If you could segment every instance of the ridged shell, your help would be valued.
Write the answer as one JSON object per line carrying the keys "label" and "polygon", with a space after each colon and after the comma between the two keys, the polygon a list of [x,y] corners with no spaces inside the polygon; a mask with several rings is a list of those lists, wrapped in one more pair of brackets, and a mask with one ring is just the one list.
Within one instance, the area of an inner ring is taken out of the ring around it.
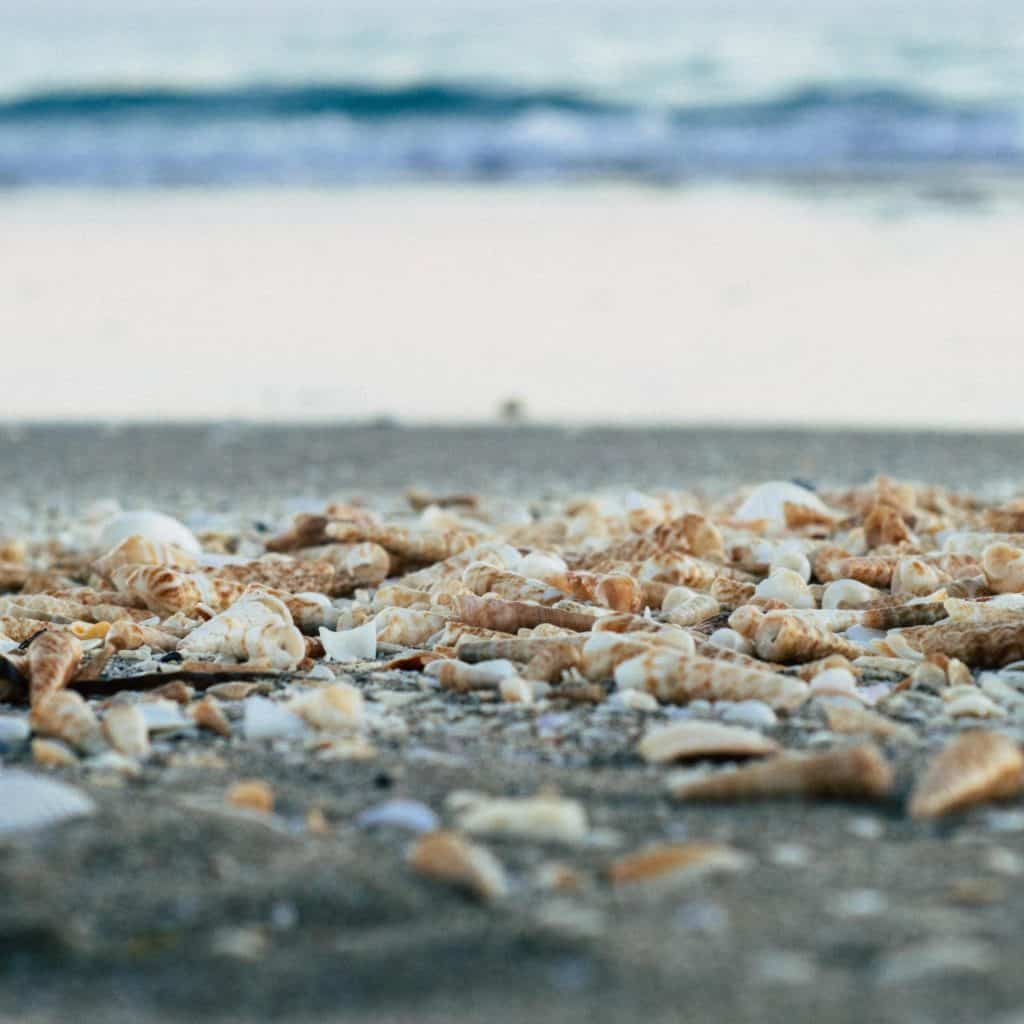
{"label": "ridged shell", "polygon": [[35,705],[52,694],[64,689],[79,667],[83,655],[81,643],[71,631],[49,631],[39,635],[28,648],[27,661],[30,692],[30,702]]}
{"label": "ridged shell", "polygon": [[401,608],[388,608],[378,613],[374,620],[377,642],[410,646],[417,646],[425,642],[445,625],[446,616],[440,613]]}
{"label": "ridged shell", "polygon": [[785,754],[754,765],[676,784],[672,788],[673,796],[683,800],[734,800],[783,798],[788,797],[854,800],[881,798],[890,791],[893,780],[892,771],[879,750],[872,744],[845,750],[808,755]]}
{"label": "ridged shell", "polygon": [[193,533],[181,523],[169,516],[154,511],[133,511],[118,515],[105,524],[99,538],[100,547],[109,550],[126,538],[137,535],[155,543],[174,545],[188,553],[200,554],[201,546]]}
{"label": "ridged shell", "polygon": [[302,635],[293,623],[290,612],[281,600],[268,594],[252,591],[244,596],[229,608],[194,630],[177,647],[182,653],[219,655],[244,661],[266,659],[274,669],[293,670],[305,656],[306,646]]}
{"label": "ridged shell", "polygon": [[32,707],[29,720],[33,732],[62,740],[84,753],[93,753],[103,747],[100,723],[92,709],[80,695],[73,691],[62,690],[47,696]]}
{"label": "ridged shell", "polygon": [[142,758],[148,755],[150,748],[148,732],[145,717],[137,705],[115,704],[107,710],[103,718],[102,725],[103,734],[115,750],[130,757]]}
{"label": "ridged shell", "polygon": [[812,661],[836,653],[853,658],[858,657],[862,652],[860,648],[834,633],[829,629],[807,620],[784,613],[768,613],[759,623],[753,640],[758,655],[767,661],[789,663]]}
{"label": "ridged shell", "polygon": [[1003,734],[981,730],[972,730],[957,737],[936,756],[916,784],[911,794],[909,808],[910,817],[919,819],[936,817],[980,803],[1009,798],[1021,791],[1024,756],[1016,742]]}
{"label": "ridged shell", "polygon": [[162,565],[188,571],[197,568],[199,564],[193,550],[187,550],[172,543],[152,539],[141,534],[133,534],[121,540],[104,555],[93,563],[93,569],[101,576],[109,578],[116,569],[131,565]]}

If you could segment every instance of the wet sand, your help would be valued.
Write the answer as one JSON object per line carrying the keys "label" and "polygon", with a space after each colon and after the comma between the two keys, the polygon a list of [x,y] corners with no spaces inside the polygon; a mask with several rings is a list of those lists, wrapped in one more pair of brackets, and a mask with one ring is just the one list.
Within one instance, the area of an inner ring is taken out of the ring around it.
{"label": "wet sand", "polygon": [[[236,739],[203,742],[215,759],[195,759],[186,745],[155,757],[138,777],[116,784],[69,773],[100,805],[96,817],[0,845],[0,1016],[21,1020],[356,1020],[515,1021],[530,1015],[569,1021],[1007,1021],[1024,1006],[1024,979],[1017,965],[1024,945],[1024,813],[982,808],[935,825],[908,822],[901,803],[924,752],[914,747],[895,755],[898,784],[891,801],[860,808],[848,805],[678,806],[666,798],[657,773],[631,755],[642,716],[625,712],[613,723],[582,706],[538,726],[524,710],[498,712],[466,696],[446,721],[406,706],[407,737],[380,743],[372,761],[323,761]],[[1017,473],[1020,438],[1010,435],[754,434],[726,431],[403,430],[391,427],[288,429],[223,427],[159,429],[36,428],[4,433],[0,456],[5,505],[34,516],[114,495],[131,504],[147,495],[173,513],[341,494],[391,492],[411,482],[504,491],[691,484],[711,487],[772,476],[859,481],[878,470],[1004,491]],[[358,829],[352,819],[361,810],[394,796],[415,798],[440,811],[447,793],[466,786],[493,793],[531,793],[546,783],[585,803],[593,828],[619,834],[622,851],[656,839],[712,839],[731,843],[753,857],[753,869],[653,897],[615,892],[602,881],[611,850],[494,840],[515,884],[507,902],[487,909],[411,875],[403,861],[408,834]],[[217,802],[231,780],[264,777],[277,790],[277,826],[195,809],[197,800]],[[569,861],[582,877],[579,892],[539,896],[524,883],[543,861]],[[300,825],[312,805],[325,811],[331,834],[311,837]],[[379,687],[414,693],[412,682],[393,672]],[[24,751],[8,751],[4,761],[27,762]]]}

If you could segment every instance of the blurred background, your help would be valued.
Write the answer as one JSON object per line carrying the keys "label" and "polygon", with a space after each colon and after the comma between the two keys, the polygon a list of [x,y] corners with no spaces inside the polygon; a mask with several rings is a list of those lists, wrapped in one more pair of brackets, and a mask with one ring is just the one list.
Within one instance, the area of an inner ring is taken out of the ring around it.
{"label": "blurred background", "polygon": [[484,421],[983,427],[1024,427],[1018,382],[1024,365],[1020,278],[1024,255],[1024,4],[1017,0],[447,0],[1,0],[0,5],[0,322],[7,419],[191,419]]}

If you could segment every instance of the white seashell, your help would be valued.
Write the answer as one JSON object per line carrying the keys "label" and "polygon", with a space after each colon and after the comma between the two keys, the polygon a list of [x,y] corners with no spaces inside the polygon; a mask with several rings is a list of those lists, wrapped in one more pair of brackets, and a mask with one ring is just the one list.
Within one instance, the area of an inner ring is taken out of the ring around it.
{"label": "white seashell", "polygon": [[306,735],[308,731],[306,723],[298,716],[280,704],[264,697],[254,696],[246,699],[244,703],[243,731],[246,738],[255,740],[298,737]]}
{"label": "white seashell", "polygon": [[829,696],[838,696],[851,697],[860,702],[861,697],[857,689],[855,676],[847,669],[837,667],[825,669],[814,676],[810,683],[809,692],[812,697]]}
{"label": "white seashell", "polygon": [[832,582],[827,585],[822,595],[821,605],[822,609],[861,609],[866,607],[879,596],[881,592],[859,581],[851,579],[840,579]]}
{"label": "white seashell", "polygon": [[31,733],[27,718],[13,715],[0,715],[0,744],[14,744],[26,741]]}
{"label": "white seashell", "polygon": [[137,760],[115,750],[107,750],[88,758],[85,762],[85,766],[92,772],[130,776],[138,776],[141,772],[141,767]]}
{"label": "white seashell", "polygon": [[501,679],[498,689],[503,703],[529,704],[533,703],[534,697],[530,684],[525,680],[517,676],[512,676]]}
{"label": "white seashell", "polygon": [[217,654],[242,660],[267,659],[273,668],[285,670],[294,669],[305,656],[306,648],[303,636],[295,626],[288,608],[280,599],[258,590],[246,593],[226,610],[189,633],[179,645],[179,651],[189,654]]}
{"label": "white seashell", "polygon": [[683,720],[653,729],[644,736],[636,749],[641,757],[652,764],[681,760],[694,760],[712,757],[755,757],[775,753],[780,749],[778,744],[754,730],[712,722]]}
{"label": "white seashell", "polygon": [[493,659],[471,664],[452,659],[438,659],[425,666],[424,673],[431,678],[440,680],[444,688],[493,689],[499,687],[502,681],[518,675],[517,665],[506,659]]}
{"label": "white seashell", "polygon": [[191,530],[178,521],[169,516],[154,511],[133,511],[123,513],[110,520],[104,525],[99,538],[99,545],[107,551],[126,538],[136,534],[158,543],[168,543],[194,554],[201,553],[201,545]]}
{"label": "white seashell", "polygon": [[442,628],[447,620],[445,616],[439,613],[419,611],[414,609],[397,607],[385,609],[378,613],[374,619],[378,643],[399,644],[405,646],[416,646],[425,642],[429,637]]}
{"label": "white seashell", "polygon": [[48,826],[79,817],[91,815],[95,812],[95,804],[86,794],[64,783],[20,770],[2,770],[0,774],[0,834],[4,834]]}
{"label": "white seashell", "polygon": [[721,648],[749,655],[753,654],[754,648],[752,642],[732,628],[720,628],[712,633],[708,639],[711,644]]}
{"label": "white seashell", "polygon": [[169,700],[160,699],[149,701],[145,701],[133,706],[138,709],[147,731],[153,733],[173,733],[189,727],[193,724],[182,712],[178,704]]}
{"label": "white seashell", "polygon": [[627,689],[614,691],[600,707],[605,708],[618,708],[623,710],[647,712],[657,711],[660,706],[656,698],[652,695],[640,689]]}
{"label": "white seashell", "polygon": [[876,640],[884,640],[886,634],[884,630],[875,629],[859,625],[854,625],[843,632],[842,634],[849,642],[862,646],[867,646]]}
{"label": "white seashell", "polygon": [[805,583],[810,580],[812,573],[812,567],[806,555],[798,549],[783,547],[775,553],[770,562],[770,572],[773,573],[777,569],[783,568],[795,572]]}
{"label": "white seashell", "polygon": [[544,579],[547,574],[556,574],[568,571],[568,567],[565,561],[559,556],[553,553],[542,551],[532,551],[519,558],[514,570],[524,576],[537,579]]}
{"label": "white seashell", "polygon": [[754,593],[759,598],[780,600],[792,608],[807,609],[816,607],[814,598],[805,580],[794,570],[787,568],[774,568],[767,579],[758,584]]}
{"label": "white seashell", "polygon": [[328,660],[340,663],[363,660],[372,660],[376,658],[377,637],[375,620],[370,620],[361,626],[348,630],[332,631],[324,627],[319,628],[319,635],[324,647]]}
{"label": "white seashell", "polygon": [[828,509],[812,491],[793,483],[784,481],[769,481],[757,487],[736,511],[734,517],[739,520],[771,520],[780,523],[785,523],[785,504],[800,505],[826,516],[830,514]]}
{"label": "white seashell", "polygon": [[359,813],[354,820],[357,826],[364,829],[387,827],[405,830],[419,834],[433,832],[442,826],[436,813],[427,805],[419,801],[404,799],[395,799],[378,804]]}
{"label": "white seashell", "polygon": [[449,807],[453,810],[458,828],[471,834],[497,834],[512,835],[546,841],[578,842],[585,838],[588,826],[584,806],[577,801],[550,794],[540,794],[533,797],[515,798],[492,798],[484,794],[454,793],[449,798]]}
{"label": "white seashell", "polygon": [[898,629],[888,630],[884,639],[878,639],[872,642],[872,647],[881,654],[886,656],[916,661],[925,660],[922,652],[912,647]]}
{"label": "white seashell", "polygon": [[947,716],[956,718],[961,717],[996,718],[1006,716],[1007,712],[982,692],[970,692],[954,698],[945,704],[944,711]]}
{"label": "white seashell", "polygon": [[775,713],[769,705],[762,701],[750,699],[728,704],[721,713],[720,717],[722,721],[730,724],[755,728],[772,728],[778,724],[778,719]]}
{"label": "white seashell", "polygon": [[114,704],[106,713],[102,721],[103,732],[111,746],[117,751],[127,756],[140,758],[146,756],[150,750],[148,731],[148,723],[138,705],[124,704]]}

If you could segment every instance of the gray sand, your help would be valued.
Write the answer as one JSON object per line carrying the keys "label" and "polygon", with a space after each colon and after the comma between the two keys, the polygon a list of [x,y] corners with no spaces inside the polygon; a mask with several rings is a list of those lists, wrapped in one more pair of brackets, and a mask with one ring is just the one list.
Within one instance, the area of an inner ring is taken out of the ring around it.
{"label": "gray sand", "polygon": [[[318,1019],[512,1021],[530,1015],[567,1021],[998,1021],[1023,1008],[1024,816],[982,808],[935,826],[907,822],[901,800],[926,751],[891,749],[900,784],[892,801],[869,807],[815,804],[681,807],[664,798],[659,776],[632,754],[642,717],[629,712],[612,721],[587,707],[570,707],[543,727],[525,710],[496,713],[473,697],[451,698],[463,727],[450,733],[438,727],[437,713],[403,709],[409,736],[379,743],[376,759],[330,762],[280,753],[266,744],[204,739],[222,763],[181,762],[194,743],[160,752],[138,777],[113,786],[71,771],[100,805],[97,817],[0,844],[0,1013],[22,1020]],[[60,427],[7,431],[0,452],[5,504],[72,507],[107,495],[180,509],[199,503],[214,509],[235,501],[394,490],[413,482],[499,491],[698,484],[708,486],[780,476],[857,482],[879,470],[963,486],[1004,485],[1017,470],[1018,436],[704,431],[406,430],[385,428],[246,429],[233,427],[118,430]],[[726,840],[754,857],[752,869],[653,897],[612,892],[601,876],[614,851],[508,840],[488,842],[508,867],[515,887],[508,903],[488,909],[411,875],[403,863],[407,834],[358,830],[351,820],[361,810],[394,795],[421,800],[440,812],[446,793],[469,786],[491,793],[529,793],[548,783],[585,803],[593,826],[620,834],[620,853],[656,839]],[[196,810],[182,800],[219,796],[238,777],[264,777],[275,786],[280,827]],[[527,883],[539,862],[569,862],[583,878],[577,893],[540,894]],[[326,838],[306,835],[300,826],[310,806],[321,806],[333,828]],[[412,692],[412,678],[395,673],[377,685]],[[11,748],[3,761],[27,763],[25,751]]]}

